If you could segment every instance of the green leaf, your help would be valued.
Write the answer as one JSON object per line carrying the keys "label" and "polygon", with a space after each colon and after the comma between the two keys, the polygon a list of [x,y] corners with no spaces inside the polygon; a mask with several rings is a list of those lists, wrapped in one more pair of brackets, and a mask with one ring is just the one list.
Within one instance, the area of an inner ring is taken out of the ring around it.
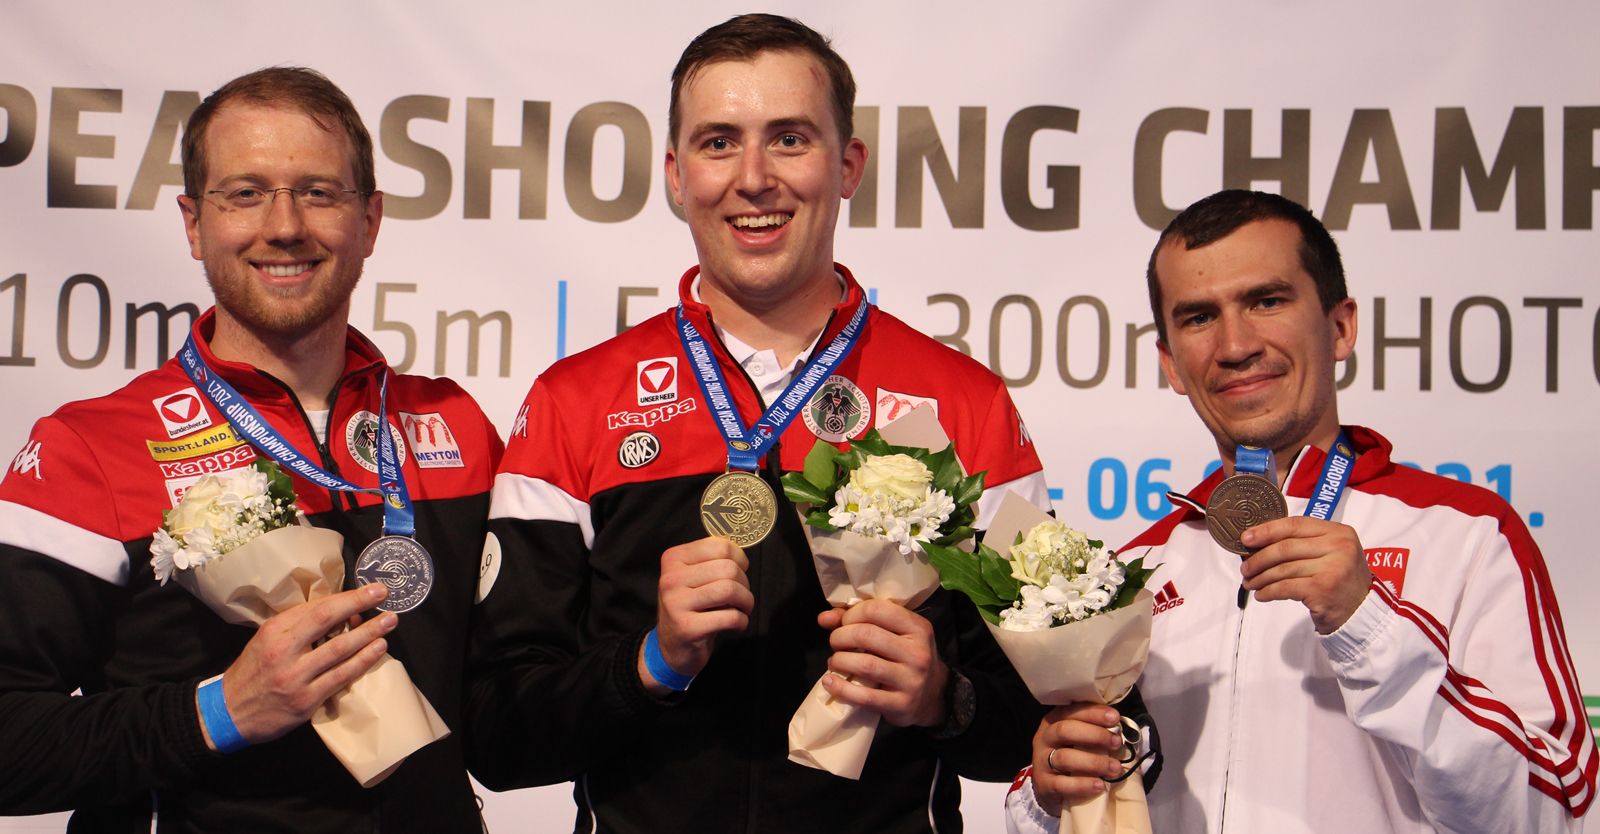
{"label": "green leaf", "polygon": [[963,476],[960,463],[955,453],[953,446],[949,446],[937,456],[937,466],[934,465],[934,459],[930,459],[927,463],[933,472],[933,483],[935,488],[942,490],[953,497],[959,489]]}
{"label": "green leaf", "polygon": [[963,593],[978,606],[1004,606],[1009,604],[996,597],[981,575],[978,562],[974,555],[957,549],[924,543],[923,547],[931,562],[939,572],[941,585],[945,588]]}
{"label": "green leaf", "polygon": [[976,529],[965,524],[948,530],[944,535],[934,539],[932,543],[942,546],[954,546],[976,534]]}
{"label": "green leaf", "polygon": [[834,460],[843,472],[843,480],[847,480],[849,472],[859,469],[864,461],[866,453],[853,447],[850,451],[837,453]]}
{"label": "green leaf", "polygon": [[832,525],[830,521],[830,516],[827,510],[823,509],[813,509],[806,517],[805,521],[810,526],[829,531],[838,529]]}
{"label": "green leaf", "polygon": [[839,479],[835,459],[838,454],[838,449],[830,443],[819,439],[806,456],[804,466],[804,479],[825,493],[830,493]]}
{"label": "green leaf", "polygon": [[976,607],[982,617],[993,625],[998,626],[1002,623],[998,612],[1009,606],[1000,607],[977,605]]}
{"label": "green leaf", "polygon": [[1126,577],[1124,582],[1111,606],[1111,610],[1119,609],[1131,603],[1140,590],[1145,588],[1151,575],[1159,568],[1143,568],[1144,557],[1142,556],[1129,562],[1124,563]]}
{"label": "green leaf", "polygon": [[870,429],[861,437],[851,441],[852,450],[880,456],[892,454],[889,445],[875,429]]}
{"label": "green leaf", "polygon": [[786,473],[780,480],[786,496],[792,501],[799,503],[805,502],[820,505],[828,505],[832,503],[831,495],[816,486],[805,476],[800,473]]}
{"label": "green leaf", "polygon": [[962,479],[955,492],[951,493],[952,499],[959,505],[967,505],[975,502],[982,496],[984,489],[984,481],[987,470]]}
{"label": "green leaf", "polygon": [[1012,568],[1010,562],[1004,559],[991,548],[983,544],[979,544],[976,554],[980,565],[981,576],[993,592],[995,597],[1003,601],[1016,600],[1020,595],[1021,582],[1010,575]]}

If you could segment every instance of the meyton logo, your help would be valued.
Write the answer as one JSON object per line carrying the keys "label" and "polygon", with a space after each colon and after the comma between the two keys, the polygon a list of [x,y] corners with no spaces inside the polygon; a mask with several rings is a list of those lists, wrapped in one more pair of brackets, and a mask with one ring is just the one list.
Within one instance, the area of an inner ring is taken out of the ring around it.
{"label": "meyton logo", "polygon": [[442,416],[438,413],[414,414],[400,411],[399,416],[403,432],[412,449],[418,468],[463,468],[464,464],[459,448]]}
{"label": "meyton logo", "polygon": [[654,405],[675,401],[677,397],[677,357],[673,356],[641,361],[637,363],[636,382],[637,402],[639,406]]}
{"label": "meyton logo", "polygon": [[918,405],[927,404],[933,408],[934,416],[938,416],[938,402],[936,398],[922,397],[888,390],[880,387],[876,389],[874,428],[881,428],[898,418],[910,414]]}
{"label": "meyton logo", "polygon": [[1153,613],[1158,614],[1183,604],[1184,600],[1179,594],[1172,582],[1168,581],[1154,596],[1153,603]]}
{"label": "meyton logo", "polygon": [[169,439],[174,439],[197,430],[210,427],[212,422],[201,401],[200,396],[195,388],[191,387],[169,395],[151,400],[167,430]]}
{"label": "meyton logo", "polygon": [[695,399],[687,398],[680,402],[671,403],[641,412],[623,412],[612,414],[607,417],[608,429],[615,429],[636,426],[648,428],[660,423],[668,421],[681,414],[696,410]]}
{"label": "meyton logo", "polygon": [[35,441],[30,444],[26,444],[15,457],[11,466],[12,471],[20,475],[25,475],[31,472],[36,480],[43,480],[40,469],[42,446],[42,441]]}
{"label": "meyton logo", "polygon": [[661,449],[660,441],[650,432],[641,430],[632,433],[625,438],[619,446],[617,455],[619,463],[626,468],[637,469],[655,460]]}
{"label": "meyton logo", "polygon": [[1369,569],[1374,577],[1390,589],[1397,597],[1402,595],[1406,569],[1410,559],[1410,548],[1371,548],[1364,551],[1368,561]]}

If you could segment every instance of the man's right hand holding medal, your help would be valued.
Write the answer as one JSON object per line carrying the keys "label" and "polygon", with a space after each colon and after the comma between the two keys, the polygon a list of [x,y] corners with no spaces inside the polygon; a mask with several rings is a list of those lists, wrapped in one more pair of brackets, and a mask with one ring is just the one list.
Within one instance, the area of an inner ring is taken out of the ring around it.
{"label": "man's right hand holding medal", "polygon": [[1347,525],[1305,516],[1291,516],[1266,522],[1246,530],[1240,537],[1244,545],[1258,550],[1242,562],[1243,588],[1254,593],[1257,601],[1294,600],[1302,602],[1310,611],[1317,633],[1327,635],[1341,627],[1362,603],[1368,592],[1372,578],[1365,554],[1356,532]]}
{"label": "man's right hand holding medal", "polygon": [[[668,549],[661,556],[661,574],[658,586],[658,618],[654,636],[661,659],[678,675],[692,679],[709,661],[717,634],[746,629],[755,600],[746,575],[750,563],[741,548],[726,538],[709,537]],[[640,651],[636,669],[648,692],[659,697],[683,686],[670,686],[653,675],[647,661],[649,639]]]}

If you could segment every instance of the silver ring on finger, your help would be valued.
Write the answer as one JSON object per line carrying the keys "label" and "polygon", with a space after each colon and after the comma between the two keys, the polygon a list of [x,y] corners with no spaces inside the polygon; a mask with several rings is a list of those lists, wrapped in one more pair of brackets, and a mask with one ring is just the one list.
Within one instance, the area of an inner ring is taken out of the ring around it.
{"label": "silver ring on finger", "polygon": [[1053,748],[1047,756],[1047,764],[1051,770],[1060,775],[1066,775],[1066,773],[1056,766],[1053,761],[1054,752],[1059,752],[1060,748]]}

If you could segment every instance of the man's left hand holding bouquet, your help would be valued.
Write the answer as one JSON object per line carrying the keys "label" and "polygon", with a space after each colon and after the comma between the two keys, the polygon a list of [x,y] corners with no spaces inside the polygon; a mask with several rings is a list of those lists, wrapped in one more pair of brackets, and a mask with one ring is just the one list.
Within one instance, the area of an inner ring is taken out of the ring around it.
{"label": "man's left hand holding bouquet", "polygon": [[[269,619],[250,640],[237,660],[225,671],[222,683],[228,710],[241,736],[252,745],[275,739],[307,721],[326,700],[368,671],[387,651],[387,642],[382,638],[398,625],[398,616],[389,612],[361,623],[360,613],[371,609],[387,597],[387,587],[381,583],[374,584],[305,602]],[[320,643],[347,623],[349,630]],[[206,733],[207,745],[216,750],[216,742]]]}

